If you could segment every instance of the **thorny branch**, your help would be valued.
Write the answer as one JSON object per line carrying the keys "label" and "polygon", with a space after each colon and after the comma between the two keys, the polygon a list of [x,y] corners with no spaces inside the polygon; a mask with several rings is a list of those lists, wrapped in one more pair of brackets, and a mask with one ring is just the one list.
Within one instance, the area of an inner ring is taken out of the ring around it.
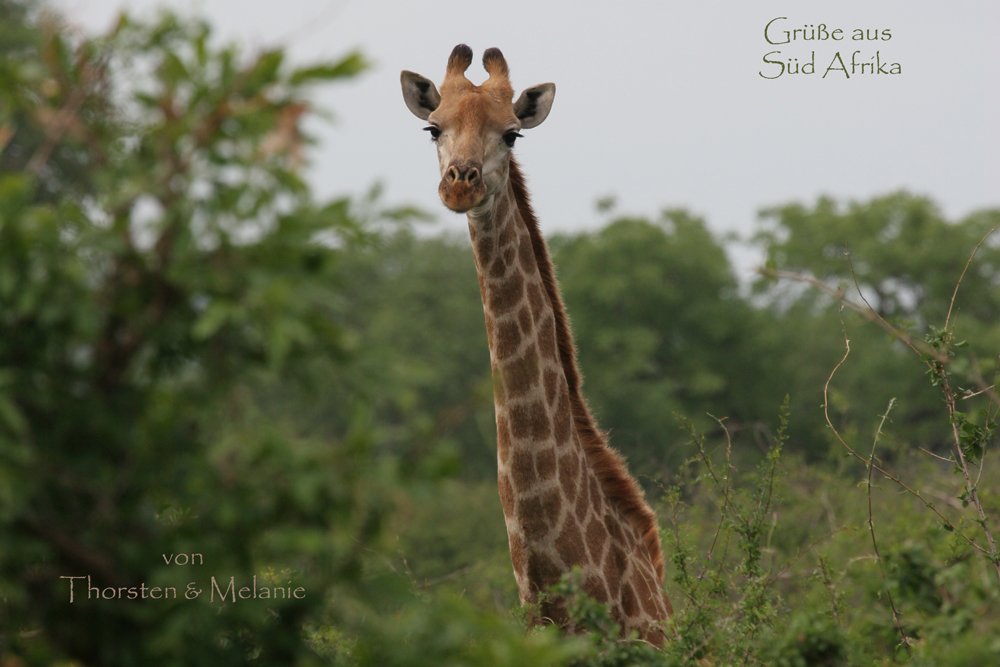
{"label": "thorny branch", "polygon": [[[877,543],[873,515],[871,493],[873,464],[875,459],[875,450],[885,422],[895,402],[895,397],[889,403],[876,431],[870,455],[868,459],[866,488],[868,519],[868,525],[878,566],[884,583],[887,579]],[[894,620],[902,638],[902,642],[909,649],[910,641],[901,624],[899,613],[894,603],[891,592],[887,585],[886,593],[893,615]]]}
{"label": "thorny branch", "polygon": [[[871,460],[870,467],[895,483],[908,493],[915,497],[936,514],[949,529],[959,535],[972,547],[984,554],[989,554],[989,551],[957,529],[953,522],[938,510],[933,503],[928,500],[918,491],[912,488],[899,478],[875,463]],[[855,458],[868,466],[869,460],[862,456],[848,444],[833,425],[828,412],[829,403],[828,396],[829,386],[835,374],[846,361],[850,353],[850,346],[845,327],[844,332],[845,354],[832,370],[824,385],[823,394],[824,399],[823,406],[825,420],[838,442]]]}
{"label": "thorny branch", "polygon": [[[759,274],[765,277],[780,279],[786,279],[806,283],[816,288],[867,319],[869,321],[878,325],[906,345],[915,353],[919,355],[927,355],[936,361],[943,363],[947,361],[947,355],[935,349],[926,343],[897,328],[885,320],[865,301],[865,305],[858,304],[848,299],[845,289],[836,289],[816,278],[808,275],[792,272],[763,268],[758,270]],[[974,374],[972,379],[978,387],[981,393],[985,393],[995,400],[1000,400],[993,385],[987,385],[981,376]]]}
{"label": "thorny branch", "polygon": [[[974,505],[979,516],[977,522],[983,528],[989,547],[985,548],[959,532],[966,541],[989,558],[1000,577],[1000,558],[989,521],[981,502],[977,488],[984,464],[981,459],[976,482],[973,483],[968,460],[963,450],[959,426],[961,415],[956,412],[956,395],[949,380],[950,375],[946,370],[955,340],[952,315],[959,288],[970,265],[979,249],[1000,226],[1000,222],[986,233],[972,251],[954,289],[943,329],[938,332],[941,345],[932,345],[919,341],[888,323],[867,301],[860,287],[849,251],[847,257],[856,289],[865,307],[848,300],[843,289],[834,289],[814,277],[788,272],[765,269],[759,270],[762,275],[775,278],[786,278],[807,283],[836,299],[841,305],[841,311],[846,306],[882,327],[913,350],[928,367],[929,372],[942,389],[952,430],[955,452],[954,463],[965,479],[965,490],[963,497]],[[944,520],[946,526],[954,532],[955,526],[917,492],[875,464],[874,455],[866,460],[849,447],[833,426],[828,413],[827,391],[833,376],[850,354],[849,341],[844,327],[845,355],[832,371],[824,388],[824,414],[838,441],[854,456],[867,464],[870,476],[872,468],[877,470],[923,502]],[[966,398],[980,394],[988,394],[991,407],[995,400],[1000,404],[995,382],[989,386],[977,371],[971,377],[981,391],[962,396]],[[992,419],[987,408],[987,420]]]}
{"label": "thorny branch", "polygon": [[[727,445],[726,450],[726,471],[724,479],[725,483],[723,489],[723,504],[720,514],[720,519],[715,532],[712,542],[705,559],[705,564],[704,568],[697,578],[699,582],[704,578],[710,566],[710,562],[716,546],[718,538],[724,524],[727,510],[729,505],[729,497],[730,481],[732,477],[731,452],[731,439],[729,431],[725,427],[722,420],[713,416],[713,417],[723,429],[726,434]],[[707,456],[704,457],[711,471],[711,463]]]}
{"label": "thorny branch", "polygon": [[[883,581],[887,581],[877,542],[874,524],[871,493],[873,470],[877,470],[932,510],[944,523],[945,527],[958,535],[975,549],[987,556],[1000,578],[1000,558],[990,525],[978,493],[978,486],[984,467],[985,452],[995,417],[993,413],[994,400],[998,405],[996,413],[1000,415],[997,375],[990,384],[981,376],[974,354],[972,368],[968,375],[979,391],[953,389],[947,368],[956,346],[954,309],[959,289],[978,251],[990,236],[1000,228],[1000,222],[987,232],[971,252],[953,290],[943,328],[939,330],[932,327],[933,335],[922,342],[887,322],[869,303],[860,287],[850,254],[846,253],[855,288],[863,306],[848,299],[844,286],[836,288],[812,276],[772,269],[758,269],[761,275],[775,279],[784,278],[808,284],[836,300],[840,304],[839,314],[844,337],[845,353],[830,373],[823,389],[823,409],[826,422],[836,438],[852,456],[865,464],[867,469],[866,492],[868,507],[868,525],[875,555]],[[988,542],[988,550],[962,532],[933,505],[918,492],[876,464],[875,452],[884,424],[896,399],[891,400],[882,417],[875,435],[869,457],[863,458],[843,438],[833,425],[829,415],[828,390],[834,376],[850,355],[850,344],[843,318],[843,307],[848,307],[882,328],[909,347],[926,365],[935,385],[942,387],[954,443],[954,455],[948,459],[931,454],[937,458],[950,462],[965,478],[965,487],[960,504],[954,499],[935,493],[960,510],[970,502],[974,505],[978,514],[977,523],[981,526]],[[976,435],[977,441],[966,451],[964,446],[970,435],[967,431],[969,424],[962,413],[955,409],[959,393],[963,401],[985,393],[990,399],[984,414],[986,418],[985,435]],[[903,645],[910,649],[911,642],[904,630],[890,590],[886,587],[887,598]],[[970,457],[979,459],[978,471],[973,482],[969,461]],[[1000,375],[1000,363],[996,371]]]}
{"label": "thorny branch", "polygon": [[[930,371],[939,381],[944,394],[953,435],[957,464],[966,480],[966,494],[971,500],[979,515],[979,522],[987,538],[989,544],[988,557],[995,567],[1000,578],[1000,558],[988,519],[983,508],[976,486],[972,482],[967,459],[962,449],[955,406],[955,394],[948,379],[949,375],[945,370],[954,340],[954,332],[947,329],[956,296],[967,269],[976,253],[989,236],[1000,227],[999,223],[985,234],[971,254],[953,292],[945,327],[942,331],[943,351],[933,350],[939,354],[933,355],[933,360],[927,356],[920,356]],[[849,252],[847,257],[858,294],[870,311],[887,327],[891,327],[871,306],[861,291]],[[995,392],[989,391],[991,403],[995,396]]]}

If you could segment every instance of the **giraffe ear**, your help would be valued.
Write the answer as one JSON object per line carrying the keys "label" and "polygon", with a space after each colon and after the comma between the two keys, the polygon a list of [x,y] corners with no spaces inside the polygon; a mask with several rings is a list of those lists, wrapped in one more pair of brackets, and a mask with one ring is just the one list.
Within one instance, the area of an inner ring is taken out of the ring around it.
{"label": "giraffe ear", "polygon": [[544,83],[524,90],[514,105],[514,113],[521,122],[522,129],[530,129],[542,123],[550,112],[555,93],[555,85],[551,83]]}
{"label": "giraffe ear", "polygon": [[416,73],[403,70],[401,74],[401,83],[404,100],[411,113],[424,120],[437,108],[441,101],[441,97],[434,84],[426,78]]}

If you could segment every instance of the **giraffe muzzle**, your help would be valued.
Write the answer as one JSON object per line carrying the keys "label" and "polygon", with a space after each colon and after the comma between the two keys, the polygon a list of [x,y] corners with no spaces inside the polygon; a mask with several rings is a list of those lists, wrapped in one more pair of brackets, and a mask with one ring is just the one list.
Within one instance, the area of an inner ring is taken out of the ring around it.
{"label": "giraffe muzzle", "polygon": [[463,213],[481,203],[486,195],[486,189],[481,170],[481,164],[468,161],[460,163],[452,163],[445,172],[439,187],[439,194],[444,204],[450,209],[456,212]]}

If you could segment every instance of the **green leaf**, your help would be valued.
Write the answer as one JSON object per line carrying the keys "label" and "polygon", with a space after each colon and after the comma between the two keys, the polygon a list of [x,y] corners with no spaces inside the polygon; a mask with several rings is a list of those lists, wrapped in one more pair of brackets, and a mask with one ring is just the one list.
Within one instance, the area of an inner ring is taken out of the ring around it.
{"label": "green leaf", "polygon": [[353,77],[369,67],[368,63],[359,52],[353,52],[338,62],[334,63],[327,63],[296,69],[289,78],[289,83],[293,85],[300,85],[343,78]]}

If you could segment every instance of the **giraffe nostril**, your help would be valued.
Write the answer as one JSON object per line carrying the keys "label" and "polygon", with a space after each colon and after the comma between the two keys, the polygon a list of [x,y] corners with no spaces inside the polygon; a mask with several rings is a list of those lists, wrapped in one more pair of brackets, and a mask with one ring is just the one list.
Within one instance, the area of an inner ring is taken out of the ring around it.
{"label": "giraffe nostril", "polygon": [[445,173],[445,177],[449,184],[453,186],[458,184],[463,183],[469,186],[476,186],[481,180],[481,174],[480,167],[476,164],[464,163],[466,164],[454,164],[450,166]]}

